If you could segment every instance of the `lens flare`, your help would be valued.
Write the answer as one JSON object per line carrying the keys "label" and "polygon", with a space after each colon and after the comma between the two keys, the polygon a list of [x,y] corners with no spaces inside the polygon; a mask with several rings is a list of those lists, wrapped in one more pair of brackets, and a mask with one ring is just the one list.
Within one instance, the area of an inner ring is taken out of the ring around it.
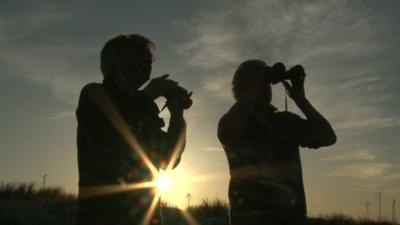
{"label": "lens flare", "polygon": [[[166,169],[166,171],[158,171],[140,144],[134,133],[131,130],[107,94],[101,89],[95,89],[90,93],[95,102],[105,114],[116,129],[131,147],[134,152],[138,155],[152,173],[154,180],[147,182],[124,185],[99,186],[91,187],[87,190],[84,190],[88,197],[109,194],[123,191],[146,188],[155,188],[157,189],[150,205],[144,217],[143,225],[148,225],[150,224],[161,197],[161,193],[169,191],[174,182],[168,171],[175,167],[185,143],[184,140],[185,128],[183,128],[175,146],[172,154]],[[183,213],[183,218],[191,225],[199,225],[189,213]]]}
{"label": "lens flare", "polygon": [[162,192],[166,192],[171,190],[171,187],[174,183],[174,181],[170,175],[167,171],[160,171],[160,172],[157,177],[156,182],[158,190]]}

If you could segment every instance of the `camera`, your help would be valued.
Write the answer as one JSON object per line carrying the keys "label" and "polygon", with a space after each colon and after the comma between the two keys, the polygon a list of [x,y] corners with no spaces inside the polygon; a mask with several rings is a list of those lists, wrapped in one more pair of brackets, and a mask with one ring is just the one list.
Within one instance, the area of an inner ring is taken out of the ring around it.
{"label": "camera", "polygon": [[[186,109],[190,108],[193,102],[191,98],[191,93],[187,93],[189,92],[184,88],[178,85],[174,86],[176,87],[170,89],[165,95],[165,98],[168,100],[173,99],[173,100],[178,102],[184,109]],[[165,106],[164,107],[165,109]]]}
{"label": "camera", "polygon": [[267,68],[265,72],[267,76],[268,82],[269,83],[276,84],[284,80],[289,80],[304,79],[305,75],[304,68],[300,65],[296,65],[288,70],[287,71],[283,63],[277,62],[279,63],[275,63],[272,67],[267,67]]}

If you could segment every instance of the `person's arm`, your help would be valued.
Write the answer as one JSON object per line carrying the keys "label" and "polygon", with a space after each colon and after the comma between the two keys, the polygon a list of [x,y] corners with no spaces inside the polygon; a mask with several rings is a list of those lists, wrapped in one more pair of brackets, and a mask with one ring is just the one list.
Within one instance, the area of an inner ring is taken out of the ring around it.
{"label": "person's arm", "polygon": [[[171,115],[167,132],[161,131],[160,138],[158,141],[158,148],[163,159],[167,159],[167,162],[159,164],[164,170],[168,165],[172,165],[167,169],[174,168],[178,165],[181,155],[185,147],[186,139],[186,123],[184,119],[183,114],[184,109],[182,105],[172,99],[167,99],[167,107]],[[166,93],[170,90],[177,87],[178,84],[179,83],[173,80],[167,79],[169,75],[166,74],[160,77],[152,79],[148,85],[143,89],[143,93],[147,94],[150,98],[152,100],[156,99],[160,97],[165,97]],[[191,94],[187,92],[188,97],[189,99]]]}
{"label": "person's arm", "polygon": [[88,186],[97,185],[100,183],[110,182],[110,177],[102,170],[104,161],[99,160],[104,158],[105,151],[109,146],[107,139],[110,136],[103,132],[107,129],[111,129],[107,119],[93,101],[90,94],[93,90],[99,88],[97,84],[88,84],[82,90],[79,99],[79,103],[76,112],[76,116],[78,124],[77,129],[77,140],[79,179],[79,186]]}
{"label": "person's arm", "polygon": [[306,117],[311,127],[310,127],[308,135],[300,136],[302,140],[298,140],[301,142],[308,143],[313,143],[313,145],[319,147],[332,145],[336,142],[337,138],[333,129],[327,119],[320,114],[305,97],[302,99],[296,99],[295,103],[304,114]]}
{"label": "person's arm", "polygon": [[168,159],[167,165],[162,165],[162,167],[166,167],[169,163],[171,165],[169,169],[173,169],[179,164],[181,156],[184,150],[186,142],[186,123],[183,116],[183,108],[179,108],[174,110],[170,109],[171,116],[168,129],[165,136],[165,142],[167,146],[166,157]]}
{"label": "person's arm", "polygon": [[170,74],[165,74],[161,76],[156,78],[151,79],[149,83],[146,87],[144,87],[142,91],[148,96],[149,96],[151,100],[154,100],[162,96],[165,96],[165,93],[172,88],[178,85],[178,82],[174,81],[175,80],[168,79],[169,75]]}
{"label": "person's arm", "polygon": [[298,138],[299,143],[308,146],[315,148],[320,148],[318,147],[333,145],[337,139],[334,131],[328,120],[317,111],[308,100],[305,95],[304,86],[304,76],[297,79],[291,80],[291,85],[285,81],[282,82],[285,87],[289,92],[289,96],[293,99],[295,103],[303,113],[306,117],[309,125],[310,126],[304,134],[300,134]]}

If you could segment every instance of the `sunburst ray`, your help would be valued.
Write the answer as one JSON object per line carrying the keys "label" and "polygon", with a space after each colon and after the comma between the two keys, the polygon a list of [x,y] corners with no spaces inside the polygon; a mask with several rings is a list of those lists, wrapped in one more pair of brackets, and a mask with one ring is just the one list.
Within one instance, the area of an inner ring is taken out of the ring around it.
{"label": "sunburst ray", "polygon": [[81,187],[80,190],[80,198],[87,198],[94,197],[111,194],[128,191],[140,189],[150,188],[154,188],[157,184],[153,181],[149,181],[151,182],[144,182],[129,184],[108,185],[91,186],[87,187]]}
{"label": "sunburst ray", "polygon": [[186,128],[183,128],[180,132],[178,139],[173,149],[173,152],[167,166],[166,171],[172,170],[178,158],[182,152],[183,147],[185,140],[185,138]]}
{"label": "sunburst ray", "polygon": [[190,213],[186,210],[180,210],[181,213],[183,217],[188,223],[190,225],[199,225],[199,224]]}
{"label": "sunburst ray", "polygon": [[113,125],[117,131],[118,131],[131,147],[139,156],[152,173],[154,177],[158,171],[151,161],[148,156],[145,152],[135,136],[132,132],[119,112],[105,92],[104,89],[99,88],[94,90],[90,93],[92,97],[95,102],[100,108],[104,113]]}
{"label": "sunburst ray", "polygon": [[146,213],[143,221],[143,225],[147,225],[150,224],[151,221],[155,210],[158,204],[158,202],[160,198],[161,193],[158,191],[157,191],[151,203],[151,204]]}

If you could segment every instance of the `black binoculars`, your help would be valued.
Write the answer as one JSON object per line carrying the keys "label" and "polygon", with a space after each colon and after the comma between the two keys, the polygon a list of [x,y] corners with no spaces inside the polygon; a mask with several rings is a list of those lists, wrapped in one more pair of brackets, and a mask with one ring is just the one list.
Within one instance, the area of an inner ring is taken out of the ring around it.
{"label": "black binoculars", "polygon": [[[173,99],[179,103],[185,109],[186,109],[190,108],[193,102],[191,98],[191,93],[188,93],[188,91],[182,87],[178,85],[176,87],[172,88],[166,93],[165,98],[169,99]],[[163,110],[165,107],[164,105]]]}
{"label": "black binoculars", "polygon": [[275,63],[272,67],[267,66],[265,72],[267,76],[268,82],[274,84],[278,83],[284,80],[304,79],[305,75],[304,68],[300,65],[296,65],[288,70],[287,71],[285,67],[282,63],[278,62],[279,63]]}

